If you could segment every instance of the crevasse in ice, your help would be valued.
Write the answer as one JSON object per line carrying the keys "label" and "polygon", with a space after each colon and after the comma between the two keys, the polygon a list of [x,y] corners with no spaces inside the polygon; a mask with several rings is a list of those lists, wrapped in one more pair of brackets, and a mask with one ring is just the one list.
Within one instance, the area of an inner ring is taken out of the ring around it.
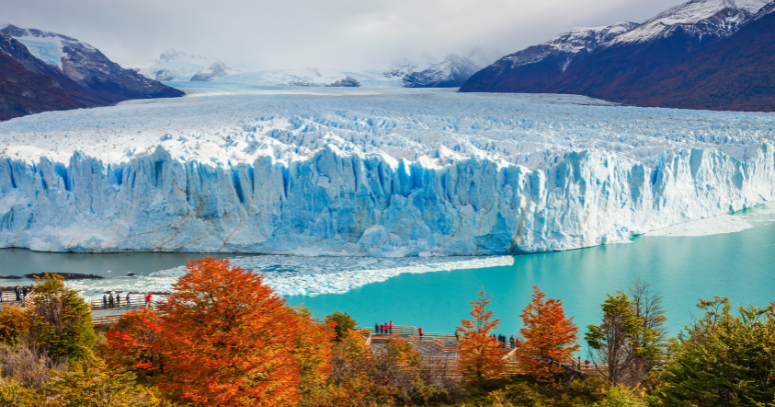
{"label": "crevasse in ice", "polygon": [[416,256],[491,255],[571,249],[622,240],[650,230],[745,208],[771,200],[775,195],[775,147],[771,142],[774,115],[680,111],[609,106],[585,98],[462,94],[445,91],[404,91],[383,94],[355,93],[201,95],[178,100],[129,103],[110,108],[41,114],[0,124],[0,237],[0,247],[24,247],[36,250],[97,252],[131,250],[248,252],[311,255]]}

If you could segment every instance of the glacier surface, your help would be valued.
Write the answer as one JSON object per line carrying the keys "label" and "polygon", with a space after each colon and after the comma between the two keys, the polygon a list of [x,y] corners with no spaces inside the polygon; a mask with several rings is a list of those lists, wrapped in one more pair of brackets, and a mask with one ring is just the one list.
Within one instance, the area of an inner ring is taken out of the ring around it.
{"label": "glacier surface", "polygon": [[627,239],[636,234],[764,203],[775,197],[775,115],[622,107],[583,97],[558,95],[462,94],[450,90],[368,89],[279,89],[218,84],[186,84],[191,97],[127,102],[111,107],[39,114],[0,123],[0,247],[18,247],[46,251],[104,252],[137,250],[230,252],[387,257],[416,256],[497,255],[572,249]]}

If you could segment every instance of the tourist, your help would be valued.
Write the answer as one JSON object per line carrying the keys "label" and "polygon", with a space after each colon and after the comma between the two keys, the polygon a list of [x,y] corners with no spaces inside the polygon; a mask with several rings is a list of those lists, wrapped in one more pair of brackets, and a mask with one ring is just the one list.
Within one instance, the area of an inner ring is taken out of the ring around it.
{"label": "tourist", "polygon": [[388,324],[384,323],[381,325],[383,334],[387,334],[388,333],[387,329],[387,325]]}
{"label": "tourist", "polygon": [[127,292],[126,299],[126,305],[127,303],[126,307],[129,308],[130,308],[131,304],[130,294],[128,293]]}
{"label": "tourist", "polygon": [[19,286],[16,286],[15,289],[16,298],[16,302],[21,302],[21,290]]}
{"label": "tourist", "polygon": [[375,334],[379,334],[380,332],[380,328],[378,323],[375,323],[375,325],[374,330]]}
{"label": "tourist", "polygon": [[392,321],[390,321],[389,326],[389,333],[392,334],[393,332],[393,325]]}
{"label": "tourist", "polygon": [[107,294],[104,294],[103,297],[103,302],[104,308],[107,308],[108,306]]}
{"label": "tourist", "polygon": [[511,348],[515,348],[516,347],[515,340],[513,336],[514,335],[510,336],[509,340]]}
{"label": "tourist", "polygon": [[114,298],[112,292],[109,295],[108,300],[109,308],[113,308],[114,306]]}
{"label": "tourist", "polygon": [[456,329],[454,334],[457,342],[459,339],[459,330]]}
{"label": "tourist", "polygon": [[418,332],[420,341],[422,340],[423,334],[423,330],[420,326],[420,328],[418,328]]}
{"label": "tourist", "polygon": [[587,359],[586,358],[584,362],[585,368],[587,368],[588,370],[590,363],[591,362]]}
{"label": "tourist", "polygon": [[23,286],[22,291],[22,301],[26,301],[26,299],[28,292],[28,288],[27,286]]}
{"label": "tourist", "polygon": [[146,295],[145,302],[145,306],[148,307],[150,306],[152,298],[152,294],[150,292]]}
{"label": "tourist", "polygon": [[116,305],[117,307],[121,307],[120,300],[121,296],[117,293],[116,296]]}

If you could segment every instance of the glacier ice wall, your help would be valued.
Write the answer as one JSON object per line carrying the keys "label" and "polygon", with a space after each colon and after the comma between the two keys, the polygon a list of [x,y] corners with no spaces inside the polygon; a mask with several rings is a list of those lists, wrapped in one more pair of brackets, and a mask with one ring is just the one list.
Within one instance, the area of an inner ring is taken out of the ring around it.
{"label": "glacier ice wall", "polygon": [[281,254],[398,256],[427,255],[491,255],[571,249],[625,239],[633,234],[760,204],[775,197],[775,157],[773,144],[765,140],[742,161],[713,149],[692,149],[676,155],[664,154],[654,167],[608,151],[590,150],[571,152],[551,168],[533,169],[474,156],[436,167],[371,153],[346,153],[328,146],[303,159],[281,161],[269,156],[258,156],[254,161],[222,165],[176,158],[161,146],[123,162],[105,162],[80,152],[73,153],[67,165],[42,157],[36,162],[8,157],[0,161],[0,247],[21,247],[46,251],[102,252],[127,250],[256,252]]}

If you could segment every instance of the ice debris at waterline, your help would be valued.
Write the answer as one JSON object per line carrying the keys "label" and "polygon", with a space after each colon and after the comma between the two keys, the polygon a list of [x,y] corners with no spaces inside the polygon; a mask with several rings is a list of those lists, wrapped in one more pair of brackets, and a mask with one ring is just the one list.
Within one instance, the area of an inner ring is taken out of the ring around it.
{"label": "ice debris at waterline", "polygon": [[674,225],[661,229],[651,231],[646,233],[645,236],[671,236],[676,237],[695,236],[704,236],[727,233],[734,233],[743,231],[752,227],[751,223],[747,222],[745,218],[741,216],[727,215],[720,216],[703,219],[682,224]]}
{"label": "ice debris at waterline", "polygon": [[[321,294],[343,293],[370,283],[382,282],[396,275],[495,267],[514,265],[514,258],[510,256],[470,257],[437,257],[375,258],[353,257],[307,257],[267,255],[258,256],[229,258],[230,263],[264,275],[266,283],[272,287],[279,295],[302,295],[313,296]],[[87,298],[98,298],[106,291],[169,292],[174,282],[185,273],[185,267],[182,266],[132,278],[119,278],[96,281],[67,281],[68,286],[82,291]]]}
{"label": "ice debris at waterline", "polygon": [[583,97],[534,95],[460,94],[449,91],[389,91],[380,95],[316,90],[315,94],[206,94],[178,99],[131,102],[108,108],[46,113],[0,123],[0,247],[20,247],[46,251],[106,252],[123,250],[238,252],[315,255],[414,256],[496,255],[578,248],[627,239],[636,234],[757,205],[775,198],[775,115],[618,107]]}

